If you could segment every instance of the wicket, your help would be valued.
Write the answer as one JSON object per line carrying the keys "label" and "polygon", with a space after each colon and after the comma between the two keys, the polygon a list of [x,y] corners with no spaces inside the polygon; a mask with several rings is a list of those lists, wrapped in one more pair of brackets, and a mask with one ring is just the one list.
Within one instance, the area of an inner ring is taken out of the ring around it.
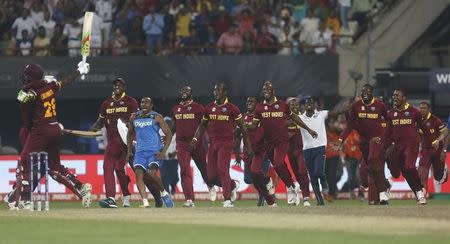
{"label": "wicket", "polygon": [[[44,210],[48,212],[50,207],[49,204],[49,195],[48,172],[48,152],[31,152],[30,155],[30,199],[31,203],[30,210],[33,211],[35,210],[35,198],[36,200],[36,211],[43,211],[42,204],[41,179],[45,176],[44,180],[45,182],[45,196],[44,194],[45,201]],[[36,181],[37,193],[37,198],[34,197],[34,189],[35,179]],[[37,168],[35,172],[35,162],[37,162]],[[42,176],[42,167],[45,173]],[[36,172],[36,179],[35,178],[35,174]]]}

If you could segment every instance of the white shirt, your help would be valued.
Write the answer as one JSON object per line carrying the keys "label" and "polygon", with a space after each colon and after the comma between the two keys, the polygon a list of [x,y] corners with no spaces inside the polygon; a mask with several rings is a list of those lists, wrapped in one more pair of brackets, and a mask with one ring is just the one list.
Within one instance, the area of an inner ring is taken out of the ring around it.
{"label": "white shirt", "polygon": [[[332,37],[333,33],[327,28],[322,34],[320,31],[320,30],[314,33],[313,37],[312,38],[312,45],[321,45],[326,46],[329,48],[331,48],[332,44]],[[325,47],[318,47],[313,50],[318,54],[326,52],[327,48]]]}
{"label": "white shirt", "polygon": [[315,110],[315,113],[310,117],[306,116],[306,112],[300,115],[301,120],[311,129],[315,131],[319,135],[316,139],[311,136],[308,131],[301,127],[301,132],[303,143],[303,150],[325,146],[327,145],[327,137],[326,132],[325,121],[328,116],[328,110],[323,110],[319,111]]}
{"label": "white shirt", "polygon": [[66,24],[64,27],[63,34],[67,36],[69,39],[70,40],[77,40],[81,42],[81,30],[82,32],[81,26],[75,26],[71,24]]}
{"label": "white shirt", "polygon": [[42,26],[45,28],[46,32],[46,36],[51,39],[53,37],[54,29],[54,28],[56,24],[53,20],[49,19],[49,21],[45,21],[45,20],[39,25]]}
{"label": "white shirt", "polygon": [[32,43],[29,41],[25,42],[20,42],[19,45],[20,51],[22,56],[28,56],[32,53],[31,52]]}
{"label": "white shirt", "polygon": [[30,38],[34,36],[33,29],[37,29],[36,26],[35,22],[29,17],[28,16],[25,20],[21,17],[20,17],[16,19],[15,20],[12,26],[12,29],[16,29],[17,28],[16,40],[21,40],[22,38],[22,32],[23,30],[27,30]]}
{"label": "white shirt", "polygon": [[300,24],[302,30],[301,33],[300,40],[307,43],[307,44],[311,44],[312,34],[313,36],[314,32],[318,30],[319,26],[319,19],[315,17],[311,18],[306,17],[306,18],[303,19]]}
{"label": "white shirt", "polygon": [[39,26],[42,21],[44,21],[44,12],[42,11],[35,12],[32,10],[31,9],[30,14],[31,19],[33,19],[36,25]]}

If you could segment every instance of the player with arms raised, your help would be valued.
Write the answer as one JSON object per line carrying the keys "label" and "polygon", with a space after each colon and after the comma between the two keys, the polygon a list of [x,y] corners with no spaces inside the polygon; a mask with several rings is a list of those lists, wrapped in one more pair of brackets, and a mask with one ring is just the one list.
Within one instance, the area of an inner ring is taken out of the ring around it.
{"label": "player with arms raised", "polygon": [[83,184],[60,163],[60,148],[63,133],[57,120],[56,101],[56,95],[61,88],[69,84],[81,75],[89,73],[89,63],[79,62],[77,70],[61,81],[52,81],[48,83],[43,79],[44,71],[38,64],[30,64],[26,66],[23,75],[24,81],[26,84],[22,90],[20,90],[17,98],[19,102],[26,105],[29,109],[29,118],[32,122],[32,126],[25,142],[23,150],[20,157],[20,164],[22,168],[22,185],[21,199],[23,202],[22,207],[26,209],[30,207],[30,191],[35,190],[30,188],[30,167],[29,156],[30,152],[39,152],[44,151],[48,153],[49,167],[50,172],[58,172],[65,177],[70,179],[74,186],[82,197],[82,206],[89,207],[91,203],[91,185],[87,183]]}

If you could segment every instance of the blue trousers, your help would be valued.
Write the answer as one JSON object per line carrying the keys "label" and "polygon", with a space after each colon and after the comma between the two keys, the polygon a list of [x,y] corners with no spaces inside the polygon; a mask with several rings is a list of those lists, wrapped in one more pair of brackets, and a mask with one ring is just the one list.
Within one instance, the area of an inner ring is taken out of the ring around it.
{"label": "blue trousers", "polygon": [[304,150],[303,149],[303,154],[305,161],[307,167],[309,172],[311,183],[318,205],[324,205],[323,197],[320,190],[319,181],[320,179],[320,183],[325,192],[328,190],[328,184],[326,179],[325,170],[325,146],[318,147]]}

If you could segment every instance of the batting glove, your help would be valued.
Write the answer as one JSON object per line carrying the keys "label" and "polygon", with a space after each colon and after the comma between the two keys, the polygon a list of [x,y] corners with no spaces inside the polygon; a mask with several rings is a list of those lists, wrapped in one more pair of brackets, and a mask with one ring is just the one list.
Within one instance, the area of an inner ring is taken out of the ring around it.
{"label": "batting glove", "polygon": [[90,68],[89,63],[86,63],[82,61],[78,63],[78,69],[77,69],[81,75],[85,75],[89,72]]}

